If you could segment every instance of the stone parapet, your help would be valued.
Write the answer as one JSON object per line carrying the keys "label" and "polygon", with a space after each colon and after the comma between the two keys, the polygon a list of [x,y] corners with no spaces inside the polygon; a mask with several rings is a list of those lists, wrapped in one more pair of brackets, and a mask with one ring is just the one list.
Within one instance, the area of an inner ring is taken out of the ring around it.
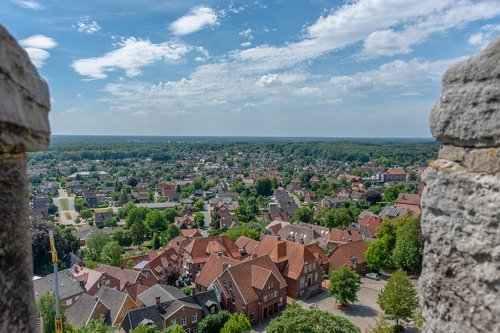
{"label": "stone parapet", "polygon": [[422,178],[426,184],[422,197],[422,233],[425,241],[422,273],[419,281],[423,302],[424,332],[468,332],[500,332],[500,213],[500,38],[493,42],[479,55],[451,67],[444,76],[441,96],[431,112],[431,130],[436,140],[444,142],[439,153],[439,159],[430,163]]}

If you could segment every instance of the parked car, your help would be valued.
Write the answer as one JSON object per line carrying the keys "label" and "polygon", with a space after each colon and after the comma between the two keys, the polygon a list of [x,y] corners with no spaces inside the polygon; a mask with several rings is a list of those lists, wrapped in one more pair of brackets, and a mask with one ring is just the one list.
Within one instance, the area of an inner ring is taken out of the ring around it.
{"label": "parked car", "polygon": [[366,277],[373,280],[377,280],[377,281],[381,280],[379,275],[375,273],[368,273],[367,272]]}

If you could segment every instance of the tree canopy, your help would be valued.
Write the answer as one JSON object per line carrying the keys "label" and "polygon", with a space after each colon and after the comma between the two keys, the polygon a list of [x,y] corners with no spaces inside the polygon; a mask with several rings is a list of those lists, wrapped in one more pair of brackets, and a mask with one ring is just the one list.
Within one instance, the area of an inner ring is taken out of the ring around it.
{"label": "tree canopy", "polygon": [[399,320],[409,321],[411,319],[418,304],[416,292],[405,272],[401,269],[399,269],[393,273],[385,287],[379,295],[378,299],[378,303],[388,319],[396,320],[396,325],[399,325]]}
{"label": "tree canopy", "polygon": [[396,266],[401,268],[407,272],[415,273],[419,273],[421,270],[423,255],[423,243],[420,234],[420,224],[418,220],[412,219],[401,227],[397,232],[397,238],[393,253],[393,260]]}
{"label": "tree canopy", "polygon": [[211,314],[204,318],[198,325],[198,332],[201,333],[220,333],[220,332],[224,325],[230,318],[230,313],[224,310],[215,314]]}
{"label": "tree canopy", "polygon": [[343,305],[347,305],[350,301],[351,302],[357,301],[357,293],[360,289],[360,276],[355,272],[345,265],[343,265],[339,270],[333,271],[330,275],[330,280],[329,293],[339,302]]}
{"label": "tree canopy", "polygon": [[220,333],[242,333],[251,330],[251,324],[247,317],[244,314],[240,313],[233,313],[225,323],[223,327],[220,331]]}
{"label": "tree canopy", "polygon": [[306,333],[361,333],[361,330],[347,319],[333,315],[328,312],[315,309],[311,310],[306,310],[295,304],[293,304],[288,306],[280,316],[271,320],[266,329],[266,333]]}

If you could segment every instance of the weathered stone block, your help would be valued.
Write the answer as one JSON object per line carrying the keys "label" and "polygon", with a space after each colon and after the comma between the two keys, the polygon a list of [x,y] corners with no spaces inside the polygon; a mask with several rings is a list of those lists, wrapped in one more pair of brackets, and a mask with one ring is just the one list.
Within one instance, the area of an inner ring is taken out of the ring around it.
{"label": "weathered stone block", "polygon": [[424,304],[424,332],[500,332],[500,322],[498,318],[500,311],[500,182],[500,175],[473,173],[456,163],[445,160],[431,162],[431,167],[426,170],[423,176],[426,185],[422,198],[422,231],[425,242],[423,266],[423,272],[419,280]]}
{"label": "weathered stone block", "polygon": [[491,174],[500,173],[500,147],[478,148],[459,147],[451,145],[442,145],[439,152],[439,159],[449,160],[457,163],[469,171],[479,173],[489,173]]}
{"label": "weathered stone block", "polygon": [[442,142],[458,146],[471,147],[493,147],[500,146],[500,38],[496,38],[486,49],[476,56],[452,66],[444,75],[442,91],[440,98],[433,108],[430,117],[430,128],[435,139]]}
{"label": "weathered stone block", "polygon": [[31,62],[26,52],[9,33],[5,28],[0,25],[0,149],[0,153],[16,153],[46,149],[49,143],[50,129],[48,118],[48,113],[50,109],[50,98],[47,83],[39,75],[36,68]]}

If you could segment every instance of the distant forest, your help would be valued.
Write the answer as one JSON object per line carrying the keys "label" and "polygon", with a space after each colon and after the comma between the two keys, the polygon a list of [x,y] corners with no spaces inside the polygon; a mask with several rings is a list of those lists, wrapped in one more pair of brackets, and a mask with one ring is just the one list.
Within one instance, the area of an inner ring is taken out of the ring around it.
{"label": "distant forest", "polygon": [[232,157],[239,153],[244,156],[258,155],[266,157],[279,157],[281,163],[300,160],[302,165],[306,165],[320,161],[329,162],[339,161],[364,163],[370,161],[389,166],[396,165],[404,166],[425,163],[429,160],[437,158],[439,144],[430,139],[364,138],[355,139],[351,138],[289,138],[235,137],[138,137],[116,136],[53,136],[49,151],[30,154],[31,164],[45,160],[74,161],[89,160],[145,159],[150,158],[155,161],[169,161],[173,162],[183,159],[188,155],[197,154],[204,156],[213,156],[215,161],[225,157]]}

